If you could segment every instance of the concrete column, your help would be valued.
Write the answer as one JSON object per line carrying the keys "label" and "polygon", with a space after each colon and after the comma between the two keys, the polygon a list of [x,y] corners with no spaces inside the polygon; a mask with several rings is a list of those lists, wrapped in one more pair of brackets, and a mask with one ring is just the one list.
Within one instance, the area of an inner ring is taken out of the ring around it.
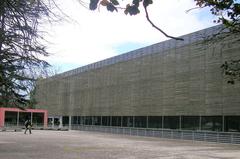
{"label": "concrete column", "polygon": [[69,130],[71,130],[72,126],[71,124],[73,123],[71,121],[72,117],[73,116],[69,116]]}
{"label": "concrete column", "polygon": [[44,128],[47,128],[48,126],[48,112],[46,110],[44,113],[44,120],[43,118],[44,122],[43,120],[44,126]]}
{"label": "concrete column", "polygon": [[0,108],[0,127],[4,127],[5,119],[5,112],[4,108]]}
{"label": "concrete column", "polygon": [[63,117],[61,115],[59,118],[59,127],[62,128],[63,126]]}
{"label": "concrete column", "polygon": [[54,122],[54,117],[51,117],[52,121],[52,127],[53,129],[55,125]]}

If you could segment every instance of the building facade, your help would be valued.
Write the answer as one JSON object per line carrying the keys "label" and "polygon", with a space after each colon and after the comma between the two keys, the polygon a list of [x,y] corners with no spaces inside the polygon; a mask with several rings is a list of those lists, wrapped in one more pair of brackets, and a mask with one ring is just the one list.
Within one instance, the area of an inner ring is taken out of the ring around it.
{"label": "building facade", "polygon": [[202,130],[217,131],[235,131],[240,132],[240,83],[232,85],[228,84],[223,76],[220,66],[227,60],[232,60],[240,58],[240,35],[232,35],[227,37],[222,40],[208,40],[208,38],[219,30],[222,26],[217,26],[182,36],[184,41],[169,40],[139,49],[82,67],[54,76],[50,78],[38,81],[36,98],[38,102],[38,108],[47,109],[51,117],[58,117],[66,124],[70,121],[71,124],[87,125],[96,125],[124,127],[152,128],[161,129]]}
{"label": "building facade", "polygon": [[48,115],[48,111],[47,110],[39,109],[27,109],[23,110],[18,108],[14,108],[0,107],[0,128],[3,127],[24,127],[25,124],[24,124],[27,119],[29,119],[33,125],[34,128],[40,127],[42,128],[46,128],[47,126]]}

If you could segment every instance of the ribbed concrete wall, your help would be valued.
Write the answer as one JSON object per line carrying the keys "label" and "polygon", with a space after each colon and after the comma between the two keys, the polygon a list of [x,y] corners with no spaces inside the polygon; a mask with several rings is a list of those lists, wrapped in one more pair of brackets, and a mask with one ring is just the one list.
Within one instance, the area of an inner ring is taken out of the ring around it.
{"label": "ribbed concrete wall", "polygon": [[114,57],[58,75],[38,82],[37,95],[38,107],[48,110],[50,115],[100,116],[149,116],[192,115],[240,115],[240,84],[231,85],[227,84],[222,75],[220,67],[225,60],[240,58],[240,47],[239,36],[232,36],[222,41],[207,43],[203,42],[203,38],[215,31],[217,27],[204,30],[184,36],[184,42],[170,40]]}

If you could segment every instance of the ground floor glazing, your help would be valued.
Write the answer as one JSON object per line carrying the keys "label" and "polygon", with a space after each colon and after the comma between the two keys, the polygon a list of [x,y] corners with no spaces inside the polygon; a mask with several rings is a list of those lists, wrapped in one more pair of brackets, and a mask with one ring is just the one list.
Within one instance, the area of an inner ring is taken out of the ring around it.
{"label": "ground floor glazing", "polygon": [[71,118],[65,115],[62,119],[62,125],[66,127],[69,123],[72,125],[87,125],[110,126],[123,127],[146,128],[170,129],[191,130],[215,131],[226,132],[240,132],[240,116],[71,116]]}

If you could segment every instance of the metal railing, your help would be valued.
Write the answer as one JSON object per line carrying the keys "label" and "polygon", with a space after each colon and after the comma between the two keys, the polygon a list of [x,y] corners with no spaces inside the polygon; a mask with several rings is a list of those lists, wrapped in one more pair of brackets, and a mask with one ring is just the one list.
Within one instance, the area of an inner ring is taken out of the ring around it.
{"label": "metal railing", "polygon": [[160,129],[153,129],[137,128],[115,127],[97,126],[77,125],[72,125],[72,130],[90,131],[94,131],[106,133],[119,134],[125,135],[140,136],[155,137],[173,139],[189,140],[196,141],[201,141],[212,142],[223,143],[240,144],[240,133],[226,132],[220,132],[202,131],[198,131],[180,130]]}

